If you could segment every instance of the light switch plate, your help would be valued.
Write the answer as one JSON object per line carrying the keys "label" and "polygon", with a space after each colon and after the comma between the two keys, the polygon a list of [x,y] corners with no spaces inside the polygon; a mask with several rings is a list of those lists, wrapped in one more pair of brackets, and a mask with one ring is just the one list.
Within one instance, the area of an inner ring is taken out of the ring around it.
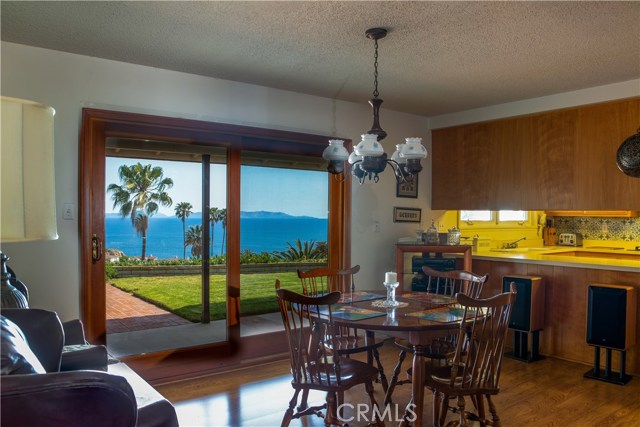
{"label": "light switch plate", "polygon": [[73,203],[64,203],[63,206],[63,219],[68,220],[73,220],[74,218],[74,208],[75,208]]}

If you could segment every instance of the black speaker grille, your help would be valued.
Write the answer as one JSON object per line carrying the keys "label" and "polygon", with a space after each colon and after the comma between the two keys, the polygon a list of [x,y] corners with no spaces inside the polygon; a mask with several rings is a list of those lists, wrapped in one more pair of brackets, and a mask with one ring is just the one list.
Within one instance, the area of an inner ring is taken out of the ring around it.
{"label": "black speaker grille", "polygon": [[587,334],[587,343],[593,345],[617,349],[625,349],[626,345],[625,341],[626,333],[626,308],[627,298],[625,289],[617,288],[593,286],[589,286],[588,293]]}
{"label": "black speaker grille", "polygon": [[516,288],[516,300],[513,306],[509,328],[521,331],[525,331],[529,332],[531,327],[531,279],[526,278],[512,277],[505,276],[503,279],[503,292],[508,292],[510,289],[510,284],[514,281]]}

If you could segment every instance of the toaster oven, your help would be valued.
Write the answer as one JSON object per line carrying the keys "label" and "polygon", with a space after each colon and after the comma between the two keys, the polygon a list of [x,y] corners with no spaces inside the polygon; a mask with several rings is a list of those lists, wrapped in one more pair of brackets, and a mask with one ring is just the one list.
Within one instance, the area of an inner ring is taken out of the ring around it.
{"label": "toaster oven", "polygon": [[582,246],[583,240],[582,234],[578,233],[560,233],[558,236],[558,240],[557,244],[561,246]]}

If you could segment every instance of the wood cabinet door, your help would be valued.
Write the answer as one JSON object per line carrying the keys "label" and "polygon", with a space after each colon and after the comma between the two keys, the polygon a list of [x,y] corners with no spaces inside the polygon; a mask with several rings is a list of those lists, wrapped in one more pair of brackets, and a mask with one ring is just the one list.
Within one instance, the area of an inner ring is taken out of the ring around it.
{"label": "wood cabinet door", "polygon": [[433,171],[432,209],[453,210],[508,209],[519,210],[640,210],[640,179],[626,176],[617,168],[616,153],[620,144],[640,127],[640,98],[629,99],[460,126],[432,131]]}
{"label": "wood cabinet door", "polygon": [[575,208],[589,210],[640,210],[640,179],[627,176],[618,169],[616,162],[616,154],[619,147],[625,139],[634,134],[640,126],[640,103],[637,99],[595,105],[580,108],[578,116],[575,174],[576,181],[575,196],[579,204]]}

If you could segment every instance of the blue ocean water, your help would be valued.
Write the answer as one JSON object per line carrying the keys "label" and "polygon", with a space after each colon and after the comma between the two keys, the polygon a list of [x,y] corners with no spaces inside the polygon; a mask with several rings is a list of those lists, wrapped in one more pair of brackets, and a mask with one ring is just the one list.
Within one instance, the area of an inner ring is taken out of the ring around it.
{"label": "blue ocean water", "polygon": [[[257,253],[287,249],[287,242],[294,243],[296,239],[304,240],[327,241],[327,219],[304,217],[285,217],[281,218],[240,218],[241,250],[250,250]],[[161,259],[183,257],[183,238],[182,223],[180,219],[175,217],[150,217],[147,235],[147,256],[155,256]],[[129,218],[107,216],[105,220],[106,232],[106,248],[122,250],[127,256],[141,256],[142,239],[137,236]],[[216,223],[214,230],[214,255],[219,255],[221,251],[223,232],[221,223]],[[201,224],[201,219],[197,217],[189,217],[186,222],[186,226]],[[191,249],[187,247],[187,258]]]}

